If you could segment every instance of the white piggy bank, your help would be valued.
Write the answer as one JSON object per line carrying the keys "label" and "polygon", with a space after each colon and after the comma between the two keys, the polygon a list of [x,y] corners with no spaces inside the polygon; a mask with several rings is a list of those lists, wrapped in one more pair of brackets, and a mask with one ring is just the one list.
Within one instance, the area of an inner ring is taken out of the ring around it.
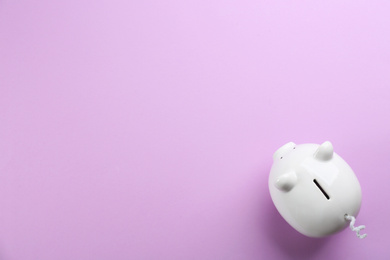
{"label": "white piggy bank", "polygon": [[297,145],[292,142],[286,144],[280,148],[274,153],[273,158],[274,162],[269,177],[269,188],[272,199],[278,211],[289,224],[295,229],[306,236],[313,237],[321,237],[333,234],[342,230],[349,225],[345,218],[346,214],[353,216],[357,216],[361,205],[361,188],[358,180],[351,168],[341,157],[334,153],[332,144],[327,141],[320,145],[316,144],[307,144]]}

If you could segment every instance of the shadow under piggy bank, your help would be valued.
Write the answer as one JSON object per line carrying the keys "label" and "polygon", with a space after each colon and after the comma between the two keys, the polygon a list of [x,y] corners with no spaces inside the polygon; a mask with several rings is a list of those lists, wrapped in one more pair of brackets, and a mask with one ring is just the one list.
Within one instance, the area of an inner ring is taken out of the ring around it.
{"label": "shadow under piggy bank", "polygon": [[321,238],[313,238],[307,237],[301,234],[290,226],[282,217],[277,210],[273,204],[271,199],[268,195],[269,199],[267,204],[266,205],[267,218],[269,218],[265,220],[263,229],[271,241],[271,242],[275,244],[275,247],[279,247],[282,252],[286,255],[286,259],[310,259],[320,252],[322,247],[329,242],[329,237]]}

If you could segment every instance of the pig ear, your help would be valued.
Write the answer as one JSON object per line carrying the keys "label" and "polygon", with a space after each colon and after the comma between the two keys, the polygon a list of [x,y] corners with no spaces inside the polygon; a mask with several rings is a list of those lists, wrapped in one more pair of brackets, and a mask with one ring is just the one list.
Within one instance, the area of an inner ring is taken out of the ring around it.
{"label": "pig ear", "polygon": [[291,142],[290,142],[286,144],[281,147],[275,152],[273,156],[273,160],[275,161],[279,159],[289,151],[293,149],[296,145],[295,143]]}
{"label": "pig ear", "polygon": [[296,185],[297,181],[297,176],[295,172],[293,171],[286,173],[279,177],[276,181],[275,185],[279,190],[287,192],[289,191]]}
{"label": "pig ear", "polygon": [[330,160],[333,156],[334,151],[333,150],[333,145],[328,141],[327,141],[320,145],[314,154],[314,157],[319,160],[324,161]]}

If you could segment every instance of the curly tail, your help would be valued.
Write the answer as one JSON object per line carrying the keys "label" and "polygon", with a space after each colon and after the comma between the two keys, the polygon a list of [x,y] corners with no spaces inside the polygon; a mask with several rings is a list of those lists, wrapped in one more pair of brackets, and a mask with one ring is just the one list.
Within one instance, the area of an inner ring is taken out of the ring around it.
{"label": "curly tail", "polygon": [[356,232],[357,237],[359,237],[361,239],[365,238],[368,235],[366,234],[360,235],[359,231],[365,228],[364,224],[357,227],[354,226],[355,222],[355,217],[347,214],[345,214],[344,218],[348,221],[350,221],[350,226],[351,230]]}

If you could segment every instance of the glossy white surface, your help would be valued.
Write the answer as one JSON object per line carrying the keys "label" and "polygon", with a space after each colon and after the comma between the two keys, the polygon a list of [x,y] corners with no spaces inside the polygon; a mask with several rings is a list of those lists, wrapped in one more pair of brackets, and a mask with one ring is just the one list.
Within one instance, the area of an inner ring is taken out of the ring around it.
{"label": "glossy white surface", "polygon": [[356,217],[360,209],[361,203],[361,188],[358,180],[350,166],[338,155],[334,153],[332,144],[327,141],[321,145],[315,144],[305,144],[297,145],[291,142],[284,145],[275,152],[273,158],[274,162],[269,177],[269,188],[272,199],[278,211],[289,224],[295,229],[306,236],[315,237],[321,237],[333,234],[342,230],[348,226],[348,222],[344,218],[345,213]]}

